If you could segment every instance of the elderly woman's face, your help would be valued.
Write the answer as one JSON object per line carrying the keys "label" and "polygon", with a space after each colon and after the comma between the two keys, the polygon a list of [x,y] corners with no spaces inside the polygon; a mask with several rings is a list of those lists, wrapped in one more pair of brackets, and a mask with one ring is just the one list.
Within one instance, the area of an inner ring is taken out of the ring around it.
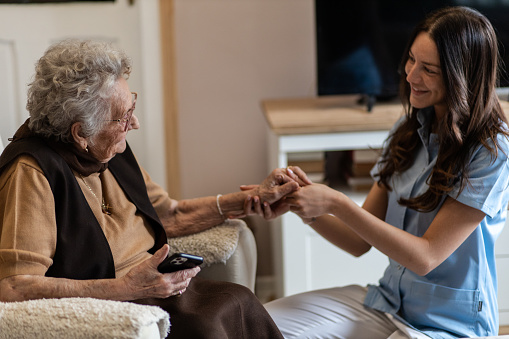
{"label": "elderly woman's face", "polygon": [[[124,152],[126,148],[126,133],[132,129],[137,129],[139,126],[137,118],[133,113],[126,130],[126,121],[110,121],[97,135],[94,139],[93,145],[89,145],[88,149],[91,155],[101,162],[105,163],[112,159],[116,154]],[[121,100],[120,106],[121,110],[113,113],[112,119],[125,119],[126,112],[128,112],[133,106],[133,97],[129,89],[127,82],[124,78],[120,78],[117,83],[117,90],[120,94]]]}

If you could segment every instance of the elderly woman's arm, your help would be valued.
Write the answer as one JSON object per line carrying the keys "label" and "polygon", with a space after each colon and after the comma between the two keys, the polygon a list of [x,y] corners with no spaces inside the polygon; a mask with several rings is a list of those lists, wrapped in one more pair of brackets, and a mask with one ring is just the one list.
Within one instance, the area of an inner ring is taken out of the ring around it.
{"label": "elderly woman's arm", "polygon": [[245,209],[247,198],[252,197],[259,200],[271,204],[279,200],[286,195],[293,192],[298,189],[299,185],[284,169],[275,169],[260,185],[252,186],[253,188],[248,190],[225,194],[218,197],[213,196],[182,200],[178,201],[169,199],[158,186],[151,181],[149,176],[145,173],[144,174],[150,198],[165,228],[166,232],[169,237],[173,237],[187,235],[202,231],[222,223],[225,219],[245,216]]}
{"label": "elderly woman's arm", "polygon": [[176,294],[188,284],[190,278],[197,274],[199,269],[161,275],[157,270],[157,266],[165,257],[169,250],[167,245],[157,251],[155,255],[133,267],[122,277],[115,279],[93,280],[76,280],[46,277],[45,274],[51,263],[57,240],[57,232],[53,201],[49,184],[33,158],[24,155],[0,176],[0,239],[0,301],[24,300],[42,298],[81,297],[92,297],[105,299],[128,300],[150,297],[158,297]]}
{"label": "elderly woman's arm", "polygon": [[16,275],[4,278],[0,282],[0,301],[20,301],[33,299],[75,297],[88,297],[101,299],[125,301],[147,298],[165,298],[177,294],[182,290],[186,289],[191,279],[200,271],[200,267],[166,274],[159,273],[157,267],[168,254],[169,248],[166,244],[150,258],[135,267],[126,275],[120,278],[112,279],[84,280],[75,280],[34,275]]}

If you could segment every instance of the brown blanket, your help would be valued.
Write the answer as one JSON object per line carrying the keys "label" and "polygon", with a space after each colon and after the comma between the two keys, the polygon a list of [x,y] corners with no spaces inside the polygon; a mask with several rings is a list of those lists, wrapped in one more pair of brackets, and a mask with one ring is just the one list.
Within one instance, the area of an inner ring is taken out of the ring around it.
{"label": "brown blanket", "polygon": [[169,313],[171,326],[168,338],[191,338],[195,339],[206,338],[236,339],[249,338],[283,338],[277,327],[257,298],[248,288],[237,284],[209,280],[198,278],[193,278],[189,286],[181,296],[175,296],[164,299],[146,299],[135,301],[142,304],[159,306]]}

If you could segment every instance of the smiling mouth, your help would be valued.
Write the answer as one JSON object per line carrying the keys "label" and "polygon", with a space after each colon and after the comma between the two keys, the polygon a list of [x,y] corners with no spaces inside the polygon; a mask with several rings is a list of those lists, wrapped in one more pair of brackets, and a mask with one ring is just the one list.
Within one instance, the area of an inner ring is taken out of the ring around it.
{"label": "smiling mouth", "polygon": [[422,90],[412,87],[411,86],[411,90],[413,94],[417,95],[421,95],[425,93],[427,93],[427,91],[426,90]]}

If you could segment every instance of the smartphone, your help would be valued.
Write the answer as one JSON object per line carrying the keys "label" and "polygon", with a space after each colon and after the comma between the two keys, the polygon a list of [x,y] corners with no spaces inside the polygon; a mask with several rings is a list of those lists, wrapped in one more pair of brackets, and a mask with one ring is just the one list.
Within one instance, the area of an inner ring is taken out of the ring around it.
{"label": "smartphone", "polygon": [[193,268],[202,264],[204,259],[200,256],[193,255],[185,253],[176,253],[167,257],[158,267],[159,272],[164,273],[169,273],[185,269]]}

